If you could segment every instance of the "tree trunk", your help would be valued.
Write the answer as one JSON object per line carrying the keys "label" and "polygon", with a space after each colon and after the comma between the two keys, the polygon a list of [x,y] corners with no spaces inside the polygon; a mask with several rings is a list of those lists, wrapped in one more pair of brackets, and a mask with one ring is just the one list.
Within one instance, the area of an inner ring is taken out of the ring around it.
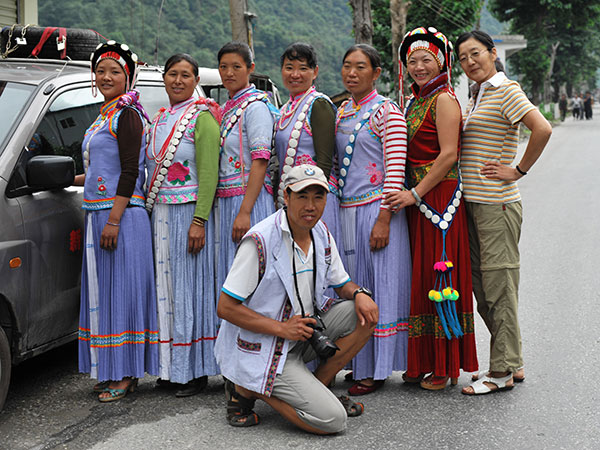
{"label": "tree trunk", "polygon": [[[399,64],[398,51],[403,38],[406,32],[406,26],[407,12],[410,5],[410,0],[390,0],[391,31],[392,53],[394,72],[394,76],[393,80],[399,80],[399,72],[400,68]],[[395,98],[400,101],[399,95],[404,95],[404,86],[399,86],[399,82],[397,83],[394,81],[395,90],[394,88]]]}
{"label": "tree trunk", "polygon": [[355,43],[364,43],[372,45],[373,30],[373,26],[371,12],[371,4],[370,0],[350,0],[349,2],[353,10],[353,28],[355,36]]}
{"label": "tree trunk", "polygon": [[247,22],[245,16],[246,6],[247,0],[229,0],[230,10],[230,17],[232,32],[232,37],[233,41],[249,44],[249,39],[248,35]]}
{"label": "tree trunk", "polygon": [[548,70],[544,79],[543,96],[543,100],[545,104],[550,103],[552,91],[551,87],[552,87],[551,83],[552,75],[556,57],[557,49],[560,44],[560,40],[552,44],[551,51],[550,64]]}

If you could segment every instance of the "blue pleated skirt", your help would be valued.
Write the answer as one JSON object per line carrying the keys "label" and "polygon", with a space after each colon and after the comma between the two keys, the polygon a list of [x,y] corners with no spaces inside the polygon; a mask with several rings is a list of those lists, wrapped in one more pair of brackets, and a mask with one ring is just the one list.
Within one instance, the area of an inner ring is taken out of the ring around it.
{"label": "blue pleated skirt", "polygon": [[[221,197],[217,198],[214,209],[216,231],[217,279],[217,299],[234,258],[238,243],[234,242],[232,238],[233,223],[240,209],[244,196]],[[263,186],[251,212],[251,226],[253,226],[275,212],[273,196]]]}
{"label": "blue pleated skirt", "polygon": [[357,380],[368,378],[379,380],[386,379],[393,371],[406,370],[407,363],[408,323],[410,308],[411,263],[409,235],[404,209],[393,215],[390,224],[389,243],[385,248],[371,252],[369,242],[371,232],[380,212],[380,200],[364,205],[340,209],[344,251],[341,258],[353,282],[373,290],[373,298],[379,308],[379,321],[372,337],[352,361],[353,378]]}
{"label": "blue pleated skirt", "polygon": [[79,338],[79,370],[100,381],[111,380],[117,381],[129,376],[141,378],[146,373],[158,375],[158,334],[151,231],[147,212],[142,207],[127,207],[123,213],[120,224],[117,246],[115,250],[105,250],[100,247],[101,234],[110,213],[109,209],[87,212],[85,219],[85,249],[83,257]]}
{"label": "blue pleated skirt", "polygon": [[157,288],[160,346],[160,378],[179,383],[186,383],[191,380],[206,375],[216,375],[220,372],[213,353],[214,343],[217,335],[218,319],[216,314],[214,222],[212,214],[205,224],[205,246],[198,254],[194,255],[188,252],[188,233],[195,211],[196,203],[158,204],[153,209],[152,220]]}

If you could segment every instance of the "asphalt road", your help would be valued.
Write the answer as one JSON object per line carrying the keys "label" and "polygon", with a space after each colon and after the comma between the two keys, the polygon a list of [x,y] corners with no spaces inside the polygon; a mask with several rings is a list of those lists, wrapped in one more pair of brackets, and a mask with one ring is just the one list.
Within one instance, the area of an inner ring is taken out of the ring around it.
{"label": "asphalt road", "polygon": [[[226,424],[221,377],[211,378],[206,393],[186,399],[177,399],[170,393],[154,389],[154,377],[141,380],[139,390],[122,401],[111,404],[100,404],[91,390],[93,381],[77,372],[76,345],[69,345],[29,361],[14,369],[12,383],[4,410],[0,415],[0,448],[5,449],[256,449],[292,448],[305,449],[367,449],[384,447],[435,449],[485,448],[490,449],[600,449],[600,390],[597,373],[600,366],[600,297],[598,269],[593,261],[600,253],[599,225],[600,221],[600,133],[599,120],[575,122],[570,118],[555,129],[549,146],[540,160],[520,184],[524,207],[524,221],[521,245],[522,259],[520,309],[527,379],[511,391],[480,397],[468,397],[460,394],[460,388],[470,382],[467,373],[461,376],[458,386],[439,392],[430,392],[404,384],[396,373],[379,392],[363,398],[367,409],[362,417],[349,419],[347,431],[336,436],[318,437],[301,432],[288,424],[264,404],[256,404],[263,424],[249,429],[234,429]],[[480,367],[487,368],[489,334],[479,318],[476,326]],[[349,386],[339,374],[335,392],[342,392]]]}

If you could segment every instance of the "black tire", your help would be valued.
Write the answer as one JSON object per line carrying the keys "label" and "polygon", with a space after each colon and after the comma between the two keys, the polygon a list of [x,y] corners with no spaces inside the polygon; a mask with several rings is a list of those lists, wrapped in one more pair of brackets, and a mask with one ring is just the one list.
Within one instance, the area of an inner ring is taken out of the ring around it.
{"label": "black tire", "polygon": [[11,374],[11,358],[9,342],[2,327],[0,327],[0,411],[2,410],[7,394],[10,382]]}

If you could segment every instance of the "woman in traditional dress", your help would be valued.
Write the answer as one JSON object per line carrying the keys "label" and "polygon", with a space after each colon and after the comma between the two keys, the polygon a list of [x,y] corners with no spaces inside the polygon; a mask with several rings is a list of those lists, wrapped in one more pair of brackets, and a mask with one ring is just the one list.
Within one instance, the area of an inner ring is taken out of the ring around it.
{"label": "woman in traditional dress", "polygon": [[126,45],[109,41],[100,45],[92,56],[93,90],[98,89],[105,99],[98,117],[86,132],[82,146],[85,174],[77,177],[75,183],[84,185],[85,241],[82,275],[79,339],[79,370],[101,381],[94,388],[101,402],[116,401],[135,389],[138,379],[146,373],[158,375],[158,338],[150,221],[144,207],[144,114],[135,91],[125,93],[135,85],[137,56]]}
{"label": "woman in traditional dress", "polygon": [[406,35],[399,50],[399,57],[414,81],[411,87],[413,93],[406,110],[408,132],[407,191],[397,192],[388,195],[385,202],[394,208],[406,208],[411,240],[413,271],[409,327],[408,368],[402,379],[409,383],[419,383],[424,389],[437,390],[445,388],[449,379],[456,384],[460,369],[474,371],[478,370],[473,319],[473,305],[468,233],[465,207],[462,201],[462,188],[457,164],[460,148],[461,113],[459,104],[451,88],[450,80],[452,45],[443,34],[432,28],[419,27]]}
{"label": "woman in traditional dress", "polygon": [[335,107],[327,96],[317,91],[313,85],[319,71],[316,52],[310,44],[302,43],[293,43],[285,50],[281,57],[281,71],[283,83],[290,93],[290,99],[281,109],[281,116],[275,127],[275,149],[279,170],[275,178],[277,189],[277,208],[283,207],[283,175],[297,164],[310,164],[319,166],[329,180],[330,191],[327,197],[327,204],[321,220],[325,222],[337,243],[341,243],[341,231],[339,221],[339,201],[337,195],[337,180],[333,170],[335,143]]}
{"label": "woman in traditional dress", "polygon": [[146,161],[149,177],[146,207],[152,214],[160,342],[160,385],[176,384],[176,397],[184,397],[196,394],[206,387],[208,376],[220,373],[212,351],[219,321],[216,315],[214,221],[211,213],[218,177],[220,108],[213,100],[195,97],[195,89],[199,81],[197,62],[188,54],[175,54],[165,64],[163,77],[170,106],[159,110],[151,125],[146,151]]}
{"label": "woman in traditional dress", "polygon": [[406,369],[406,357],[410,288],[410,251],[407,226],[404,209],[395,213],[382,202],[386,194],[403,189],[406,152],[406,124],[399,107],[389,99],[378,94],[374,85],[381,72],[381,62],[377,51],[368,45],[360,44],[351,47],[345,54],[341,72],[344,85],[352,96],[337,112],[337,154],[340,171],[339,181],[344,263],[353,281],[373,292],[372,296],[379,308],[379,322],[372,338],[353,360],[353,378],[358,381],[348,390],[351,395],[369,394],[382,386],[386,378],[394,371]]}
{"label": "woman in traditional dress", "polygon": [[231,42],[222,47],[218,54],[218,69],[224,86],[228,91],[230,99],[225,104],[222,109],[219,173],[216,197],[215,214],[218,249],[217,291],[219,292],[233,260],[238,243],[250,227],[274,212],[273,191],[267,170],[271,152],[273,125],[278,113],[275,107],[269,102],[267,93],[256,89],[249,81],[250,74],[255,70],[251,49],[244,43]]}
{"label": "woman in traditional dress", "polygon": [[[524,376],[520,329],[518,319],[518,292],[520,259],[518,245],[522,221],[522,206],[517,181],[527,174],[541,154],[552,133],[551,126],[539,111],[528,99],[517,82],[509,80],[503,72],[497,72],[494,62],[498,56],[493,39],[486,33],[476,30],[461,34],[456,43],[456,52],[462,68],[467,76],[474,82],[462,134],[461,170],[467,214],[470,243],[473,288],[477,302],[477,308],[491,335],[489,370],[475,376],[473,385],[463,389],[463,393],[469,395],[490,393],[512,388],[515,381],[523,381]],[[512,166],[517,153],[520,122],[532,131],[525,152],[516,166]]]}

